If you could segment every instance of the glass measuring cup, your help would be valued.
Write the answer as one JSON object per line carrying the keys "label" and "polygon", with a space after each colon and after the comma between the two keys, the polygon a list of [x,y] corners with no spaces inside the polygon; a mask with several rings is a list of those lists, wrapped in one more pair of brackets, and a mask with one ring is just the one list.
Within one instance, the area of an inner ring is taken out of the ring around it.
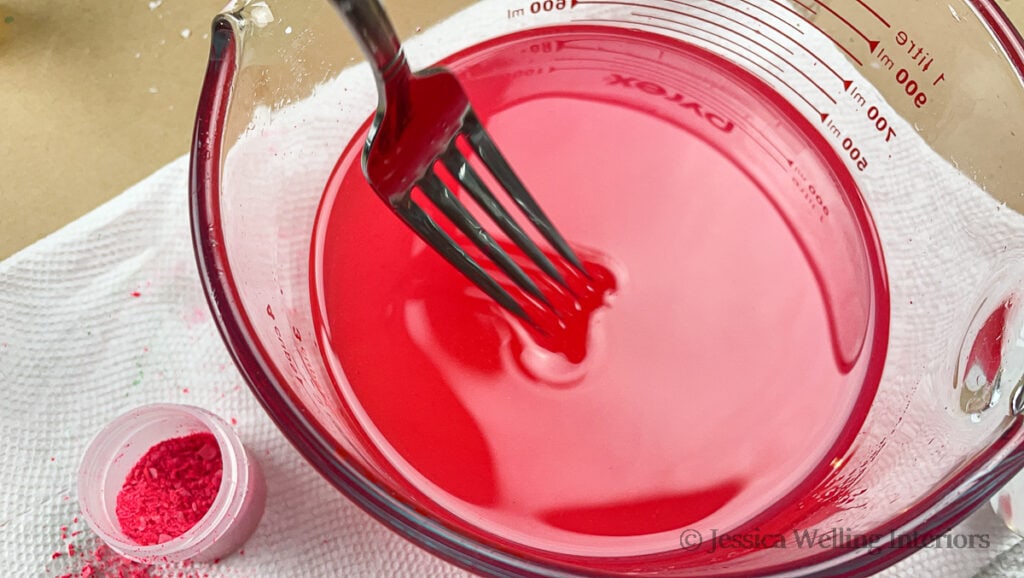
{"label": "glass measuring cup", "polygon": [[[325,477],[390,526],[440,555],[485,574],[512,575],[644,573],[679,576],[873,572],[908,554],[964,517],[1021,467],[1019,312],[1021,234],[1015,157],[1022,106],[1020,42],[991,2],[943,3],[909,13],[899,2],[589,2],[479,2],[450,23],[443,38],[429,32],[409,50],[421,66],[495,37],[547,25],[626,26],[694,47],[720,76],[703,84],[699,75],[643,77],[644,64],[658,60],[648,52],[628,52],[608,59],[590,89],[629,90],[651,115],[671,115],[677,107],[696,118],[709,134],[741,135],[726,147],[770,164],[745,163],[757,179],[774,184],[774,201],[816,265],[833,318],[831,340],[837,361],[873,387],[868,414],[828,465],[830,470],[781,511],[761,512],[758,525],[734,536],[747,542],[714,540],[708,528],[675,527],[674,547],[641,556],[542,548],[495,535],[446,510],[413,488],[373,444],[335,387],[317,332],[310,290],[310,236],[327,176],[373,106],[373,92],[332,83],[348,63],[340,54],[344,30],[327,8],[249,3],[217,19],[211,63],[197,125],[193,178],[195,237],[205,284],[227,342],[255,392],[286,434]],[[540,38],[524,45],[534,56],[506,74],[543,78],[550,57],[585,60],[556,38]],[[795,531],[836,531],[850,537],[840,545],[794,546]],[[789,537],[789,548],[776,548],[778,536]]]}

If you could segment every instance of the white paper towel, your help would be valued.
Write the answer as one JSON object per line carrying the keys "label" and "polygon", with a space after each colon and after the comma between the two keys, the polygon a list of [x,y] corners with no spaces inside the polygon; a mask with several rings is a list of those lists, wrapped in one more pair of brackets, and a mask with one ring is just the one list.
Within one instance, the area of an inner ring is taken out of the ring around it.
{"label": "white paper towel", "polygon": [[[184,569],[188,576],[465,576],[464,572],[438,560],[397,537],[354,506],[318,476],[286,442],[255,401],[230,361],[203,299],[192,252],[187,209],[187,158],[181,158],[80,220],[0,264],[0,435],[0,573],[11,576],[57,576],[110,565],[94,561],[95,538],[78,515],[74,484],[79,459],[90,438],[116,415],[142,404],[157,402],[194,403],[235,422],[244,442],[264,466],[269,492],[265,519],[243,552],[212,565]],[[985,576],[1024,575],[1024,548],[985,507],[953,532],[988,536],[989,547],[968,549],[928,548],[882,574],[886,576],[971,576],[984,569]],[[178,568],[155,568],[153,575],[172,575]]]}
{"label": "white paper towel", "polygon": [[[267,479],[268,501],[263,522],[242,553],[212,565],[187,569],[191,576],[460,576],[466,574],[438,560],[388,531],[334,490],[288,444],[248,391],[222,344],[203,297],[192,252],[187,209],[187,159],[182,157],[85,217],[0,264],[0,440],[0,576],[54,576],[79,572],[92,561],[96,541],[78,514],[75,492],[77,464],[90,438],[117,415],[142,404],[161,402],[194,404],[235,422],[245,445],[261,461]],[[166,575],[170,569],[157,569],[153,573]]]}

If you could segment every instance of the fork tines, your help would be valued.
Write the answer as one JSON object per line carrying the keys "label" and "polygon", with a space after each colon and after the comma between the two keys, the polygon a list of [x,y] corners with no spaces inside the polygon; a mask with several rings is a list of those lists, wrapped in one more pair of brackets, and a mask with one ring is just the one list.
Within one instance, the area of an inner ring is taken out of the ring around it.
{"label": "fork tines", "polygon": [[[467,143],[491,174],[542,236],[564,260],[585,276],[589,276],[581,261],[527,190],[485,131],[475,114],[470,109],[465,116],[461,132]],[[556,314],[555,309],[536,283],[467,209],[432,167],[416,184],[423,194],[464,234],[518,287]],[[438,160],[514,244],[548,277],[571,294],[572,290],[559,270],[516,221],[492,192],[459,149],[454,138]],[[414,201],[408,194],[401,204],[393,207],[403,221],[484,292],[511,313],[538,328],[538,324],[526,312],[523,306]]]}

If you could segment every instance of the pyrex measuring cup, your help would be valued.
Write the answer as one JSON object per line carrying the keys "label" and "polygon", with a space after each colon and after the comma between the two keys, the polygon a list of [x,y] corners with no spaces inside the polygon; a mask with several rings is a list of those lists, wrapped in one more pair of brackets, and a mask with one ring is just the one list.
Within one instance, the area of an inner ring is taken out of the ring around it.
{"label": "pyrex measuring cup", "polygon": [[[759,188],[808,263],[828,319],[827,352],[842,378],[863,388],[843,402],[863,415],[855,428],[836,434],[825,472],[747,516],[747,523],[719,524],[713,516],[643,529],[657,538],[642,543],[606,533],[583,545],[500,531],[411,483],[374,441],[337,380],[310,287],[312,234],[325,185],[341,153],[350,166],[375,99],[368,74],[343,73],[346,31],[328,7],[248,2],[218,17],[197,125],[193,166],[193,230],[203,280],[226,341],[253,390],[284,432],[327,479],[392,528],[439,555],[483,574],[712,576],[868,574],[889,565],[947,530],[985,500],[1024,465],[1019,414],[1024,407],[1021,291],[1024,280],[1024,204],[1020,189],[1024,97],[1021,42],[993,2],[803,1],[768,0],[510,1],[475,2],[444,22],[408,43],[414,68],[448,58],[471,92],[495,97],[473,102],[500,135],[499,109],[541,94],[620,104],[708,143]],[[760,422],[782,411],[763,401],[733,397],[727,401],[752,418],[750,434],[733,436],[737,446],[793,424]],[[678,213],[688,228],[725,243],[732,235],[713,236],[736,217],[712,203],[700,211]],[[779,370],[751,351],[736,351],[735,367],[755,373]],[[668,147],[651,170],[682,164],[686,156]],[[471,49],[482,42],[499,57],[486,60]],[[561,138],[539,139],[554,151]],[[779,387],[775,395],[811,390]],[[827,418],[805,428],[827,428]],[[593,124],[613,126],[610,116]],[[710,187],[704,200],[723,191]]]}

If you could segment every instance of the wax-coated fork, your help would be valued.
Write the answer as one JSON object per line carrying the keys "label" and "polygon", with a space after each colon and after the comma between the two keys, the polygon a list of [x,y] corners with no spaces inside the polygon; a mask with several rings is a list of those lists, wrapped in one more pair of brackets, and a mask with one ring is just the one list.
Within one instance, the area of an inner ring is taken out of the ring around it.
{"label": "wax-coated fork", "polygon": [[535,201],[485,131],[456,78],[445,69],[435,68],[414,74],[410,70],[400,42],[384,10],[378,0],[332,0],[374,69],[379,103],[362,156],[363,171],[371,187],[407,225],[483,291],[512,314],[532,323],[521,304],[425,212],[412,197],[416,188],[431,202],[521,289],[550,308],[550,303],[538,286],[482,226],[438,175],[434,167],[440,162],[482,209],[542,272],[564,288],[569,288],[560,272],[499,201],[457,146],[460,139],[477,155],[497,182],[547,241],[568,263],[586,276],[584,266]]}

